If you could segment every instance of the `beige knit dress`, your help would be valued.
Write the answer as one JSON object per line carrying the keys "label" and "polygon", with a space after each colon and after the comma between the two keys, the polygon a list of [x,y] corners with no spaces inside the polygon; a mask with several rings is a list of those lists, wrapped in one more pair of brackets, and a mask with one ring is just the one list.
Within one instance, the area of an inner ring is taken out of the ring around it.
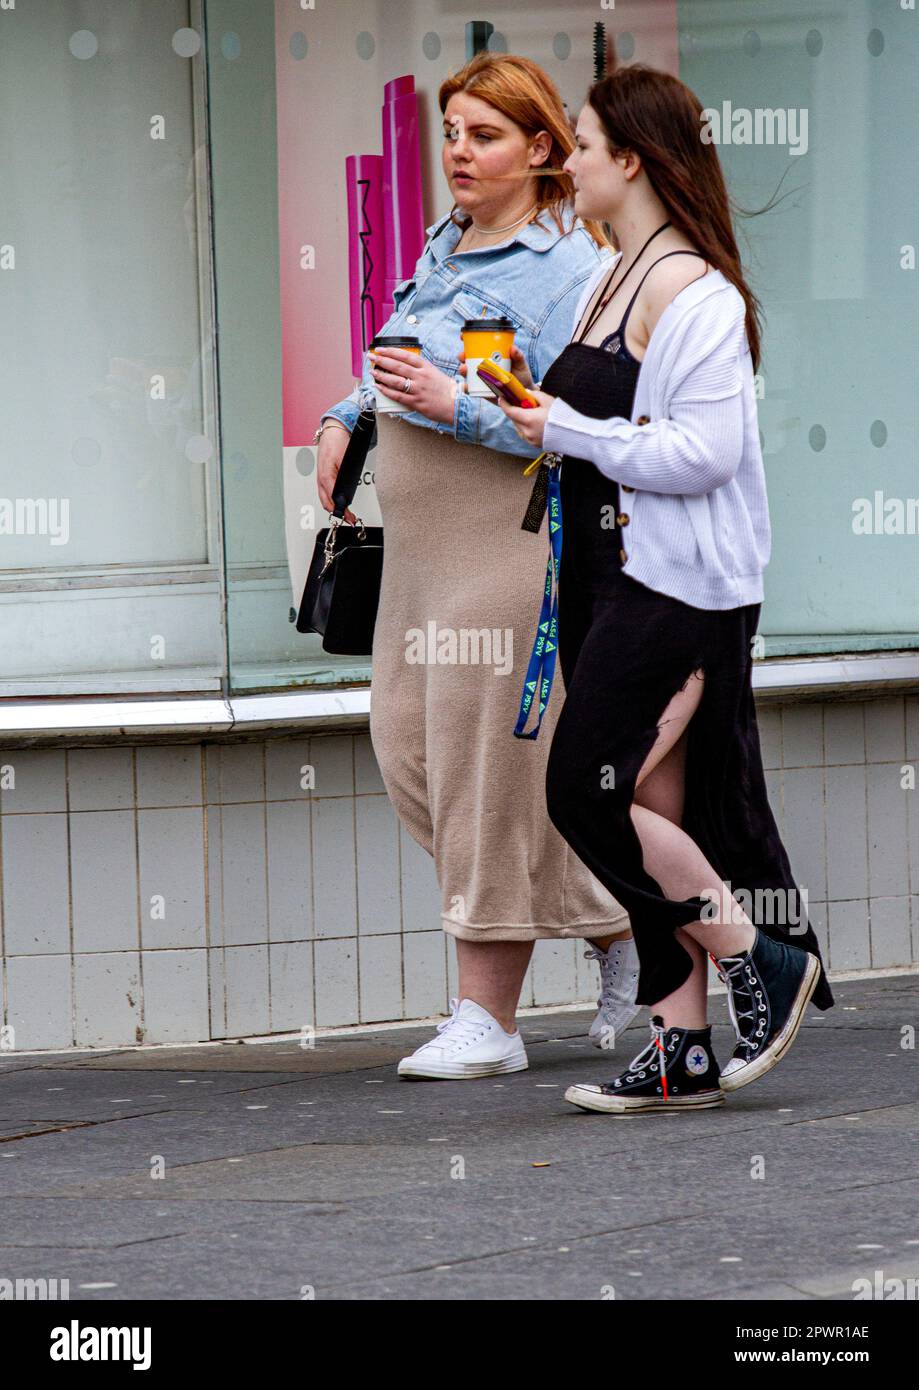
{"label": "beige knit dress", "polygon": [[537,739],[514,737],[521,692],[544,590],[548,549],[545,519],[538,534],[520,528],[534,480],[523,476],[526,458],[458,442],[451,436],[378,413],[375,481],[384,530],[384,561],[380,601],[373,641],[370,734],[386,789],[406,830],[435,860],[444,930],[460,938],[487,941],[599,936],[629,926],[628,914],[579,860],[548,819],[544,769],[565,691],[559,667]]}

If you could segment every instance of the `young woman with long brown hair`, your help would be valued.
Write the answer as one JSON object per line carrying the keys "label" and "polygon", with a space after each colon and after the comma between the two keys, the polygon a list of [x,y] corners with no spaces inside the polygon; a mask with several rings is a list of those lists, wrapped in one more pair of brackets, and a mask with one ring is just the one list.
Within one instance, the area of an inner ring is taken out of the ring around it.
{"label": "young woman with long brown hair", "polygon": [[[622,251],[612,267],[595,273],[578,304],[576,336],[542,378],[538,410],[502,406],[524,440],[559,456],[562,539],[558,599],[559,654],[567,692],[546,768],[549,815],[581,859],[630,912],[640,963],[638,1001],[652,1008],[651,1040],[626,1070],[606,1083],[572,1085],[565,1097],[582,1108],[616,1114],[706,1108],[769,1071],[793,1044],[810,998],[823,1010],[834,1002],[766,795],[752,688],[752,657],[771,539],[753,382],[760,351],[759,307],[743,276],[721,165],[694,94],[675,77],[638,65],[619,70],[592,87],[577,123],[577,149],[567,162],[581,216],[609,220]],[[707,955],[725,981],[737,1046],[722,1072],[714,1056],[707,1016]]]}

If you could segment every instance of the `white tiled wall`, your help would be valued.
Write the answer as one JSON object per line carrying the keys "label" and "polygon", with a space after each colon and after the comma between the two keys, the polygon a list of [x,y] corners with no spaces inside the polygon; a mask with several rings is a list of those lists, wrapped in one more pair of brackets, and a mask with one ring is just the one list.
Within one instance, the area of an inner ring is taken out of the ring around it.
{"label": "white tiled wall", "polygon": [[[368,735],[340,735],[236,744],[0,751],[0,943],[3,959],[3,1045],[19,1050],[180,1042],[428,1016],[446,1011],[457,984],[453,946],[440,928],[440,899],[431,860],[401,828],[386,798]],[[919,696],[848,703],[802,704],[759,709],[760,733],[772,805],[831,970],[876,969],[919,962],[919,792],[909,788],[909,769],[919,767]],[[595,964],[583,959],[584,943],[540,941],[524,986],[522,1005],[589,1002],[596,996]]]}

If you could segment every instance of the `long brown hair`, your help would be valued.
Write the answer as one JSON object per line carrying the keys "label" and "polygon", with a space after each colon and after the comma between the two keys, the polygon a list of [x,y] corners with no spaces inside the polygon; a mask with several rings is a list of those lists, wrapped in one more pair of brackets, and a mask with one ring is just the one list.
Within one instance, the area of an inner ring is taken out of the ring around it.
{"label": "long brown hair", "polygon": [[745,280],[732,223],[730,201],[716,145],[702,140],[702,106],[695,94],[676,77],[644,65],[636,64],[617,69],[591,87],[586,98],[600,121],[612,153],[636,152],[653,188],[666,209],[671,222],[737,289],[746,303],[746,332],[755,371],[760,362],[762,307]]}
{"label": "long brown hair", "polygon": [[[443,114],[451,97],[459,92],[467,92],[486,103],[515,123],[530,141],[542,130],[551,136],[551,149],[545,164],[531,171],[535,186],[536,216],[549,209],[561,234],[567,234],[560,211],[567,201],[573,204],[574,190],[572,178],[561,169],[573,149],[575,142],[571,124],[554,83],[537,63],[518,55],[480,53],[455,74],[444,80],[439,90],[439,107]],[[610,242],[599,222],[584,222],[585,227],[599,246],[608,247]]]}

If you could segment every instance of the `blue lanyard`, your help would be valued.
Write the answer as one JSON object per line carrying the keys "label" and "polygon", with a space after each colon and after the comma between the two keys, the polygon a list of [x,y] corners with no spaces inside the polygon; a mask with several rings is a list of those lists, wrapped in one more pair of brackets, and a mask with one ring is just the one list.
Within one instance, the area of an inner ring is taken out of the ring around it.
{"label": "blue lanyard", "polygon": [[[535,638],[526,673],[517,722],[513,732],[516,737],[533,739],[537,737],[545,709],[548,703],[556,665],[558,634],[558,586],[562,545],[562,519],[559,477],[559,455],[548,456],[556,461],[549,464],[547,501],[548,525],[550,549],[542,605]],[[535,727],[528,733],[522,732],[538,694],[538,719]]]}

